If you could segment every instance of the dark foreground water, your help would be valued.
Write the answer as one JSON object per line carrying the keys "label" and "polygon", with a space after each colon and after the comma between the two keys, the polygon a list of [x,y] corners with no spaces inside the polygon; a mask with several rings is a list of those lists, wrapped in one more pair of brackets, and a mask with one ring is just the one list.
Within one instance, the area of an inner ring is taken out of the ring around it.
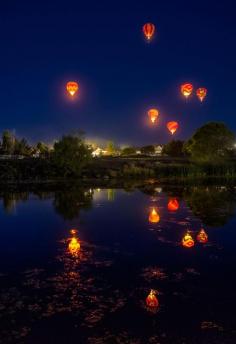
{"label": "dark foreground water", "polygon": [[[199,187],[163,187],[151,185],[137,189],[101,189],[74,187],[52,192],[0,192],[0,343],[14,343],[51,344],[56,343],[123,344],[192,343],[236,343],[236,188],[223,186]],[[160,307],[148,307],[145,300],[152,288],[155,292]],[[182,240],[188,231],[192,238],[192,247],[183,247]],[[206,231],[202,241],[198,234],[201,228]],[[71,233],[72,228],[79,230]]]}

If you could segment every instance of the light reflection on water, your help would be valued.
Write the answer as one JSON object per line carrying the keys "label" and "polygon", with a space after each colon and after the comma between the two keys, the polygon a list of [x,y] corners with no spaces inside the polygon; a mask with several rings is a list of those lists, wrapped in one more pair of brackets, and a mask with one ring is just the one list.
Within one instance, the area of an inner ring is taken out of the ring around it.
{"label": "light reflection on water", "polygon": [[235,343],[236,316],[234,311],[236,304],[236,279],[234,275],[234,266],[236,262],[236,247],[235,224],[236,195],[234,187],[178,187],[147,185],[137,188],[129,186],[124,189],[113,189],[72,187],[53,191],[16,192],[1,192],[0,271],[0,317],[1,323],[0,342],[7,343],[46,343],[50,335],[56,343],[66,343],[80,338],[80,343],[225,343]]}

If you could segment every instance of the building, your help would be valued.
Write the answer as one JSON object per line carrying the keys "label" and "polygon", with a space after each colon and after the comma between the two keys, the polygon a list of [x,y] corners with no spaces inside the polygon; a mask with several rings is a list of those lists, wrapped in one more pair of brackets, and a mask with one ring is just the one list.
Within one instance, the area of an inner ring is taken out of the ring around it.
{"label": "building", "polygon": [[107,155],[108,152],[107,151],[102,149],[98,147],[98,148],[95,149],[92,153],[92,157],[99,157],[105,155]]}
{"label": "building", "polygon": [[161,145],[158,145],[154,146],[155,151],[155,155],[161,155],[162,154],[163,146]]}

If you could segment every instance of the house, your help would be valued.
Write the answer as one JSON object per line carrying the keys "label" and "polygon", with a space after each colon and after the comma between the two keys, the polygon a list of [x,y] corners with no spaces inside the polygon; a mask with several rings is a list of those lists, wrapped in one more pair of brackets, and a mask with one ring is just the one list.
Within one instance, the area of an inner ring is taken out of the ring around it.
{"label": "house", "polygon": [[155,155],[161,155],[162,154],[163,146],[161,145],[158,145],[154,146],[155,151]]}
{"label": "house", "polygon": [[102,149],[98,147],[98,148],[95,149],[92,153],[92,157],[99,157],[105,155],[107,155],[107,151]]}

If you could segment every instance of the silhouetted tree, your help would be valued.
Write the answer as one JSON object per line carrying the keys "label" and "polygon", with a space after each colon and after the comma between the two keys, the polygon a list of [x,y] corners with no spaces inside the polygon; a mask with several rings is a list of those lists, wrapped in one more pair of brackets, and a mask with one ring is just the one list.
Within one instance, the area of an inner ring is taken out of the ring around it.
{"label": "silhouetted tree", "polygon": [[155,149],[154,145],[146,145],[148,146],[144,146],[140,148],[141,152],[141,153],[146,154],[153,154],[155,153]]}
{"label": "silhouetted tree", "polygon": [[192,159],[198,162],[216,162],[221,161],[225,159],[229,156],[232,151],[235,140],[235,135],[228,129],[224,123],[214,122],[210,122],[197,130],[190,140],[187,141],[184,145],[184,152],[190,155]]}
{"label": "silhouetted tree", "polygon": [[30,155],[32,150],[31,149],[30,145],[27,142],[25,138],[21,139],[22,140],[15,139],[14,148],[14,154],[19,155],[29,156]]}
{"label": "silhouetted tree", "polygon": [[129,146],[131,147],[126,147],[122,149],[121,154],[122,155],[131,155],[136,153],[136,151],[135,147],[133,147]]}
{"label": "silhouetted tree", "polygon": [[15,138],[13,134],[9,131],[7,130],[3,132],[2,137],[2,153],[5,154],[13,154],[14,152]]}
{"label": "silhouetted tree", "polygon": [[110,140],[107,144],[106,150],[110,156],[111,155],[114,154],[115,150],[115,146],[113,142],[111,141]]}
{"label": "silhouetted tree", "polygon": [[42,142],[38,142],[36,146],[36,148],[39,152],[40,156],[47,157],[48,157],[50,152],[49,148],[46,144]]}
{"label": "silhouetted tree", "polygon": [[178,140],[173,140],[168,143],[164,145],[162,152],[162,155],[166,155],[174,157],[182,156],[183,154],[183,149],[184,141]]}
{"label": "silhouetted tree", "polygon": [[58,175],[65,176],[79,176],[83,167],[87,164],[91,157],[91,151],[87,145],[84,142],[83,138],[79,136],[67,135],[69,136],[63,136],[62,139],[54,144],[54,149],[53,158],[55,165],[57,169]]}

